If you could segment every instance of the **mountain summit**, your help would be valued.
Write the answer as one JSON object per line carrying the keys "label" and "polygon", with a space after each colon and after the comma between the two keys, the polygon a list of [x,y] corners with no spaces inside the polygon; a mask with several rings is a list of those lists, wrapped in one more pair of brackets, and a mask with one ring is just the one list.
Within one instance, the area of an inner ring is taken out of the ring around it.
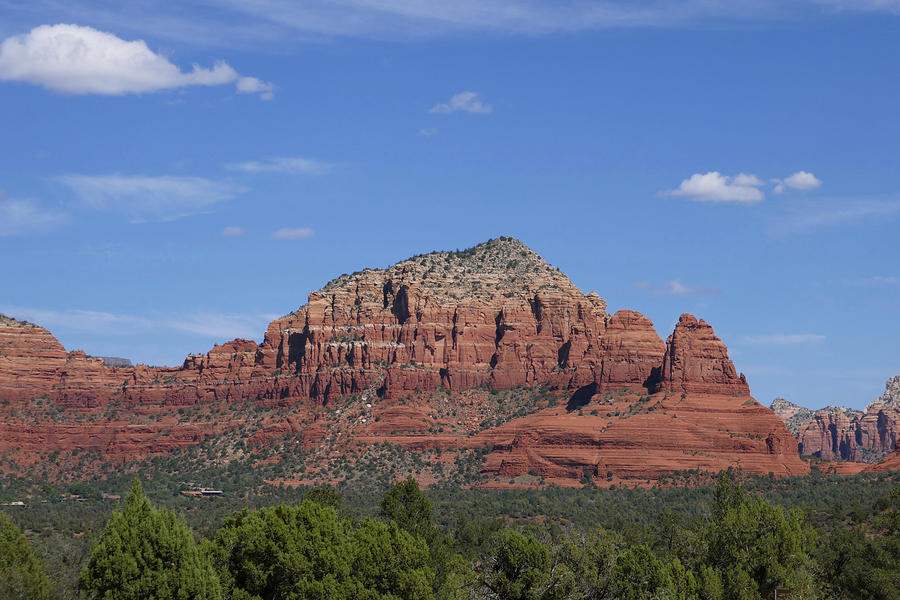
{"label": "mountain summit", "polygon": [[[706,322],[685,313],[665,343],[645,316],[627,309],[608,315],[605,302],[594,292],[583,294],[568,278],[519,241],[505,236],[463,251],[420,254],[386,269],[368,269],[338,278],[310,295],[306,305],[270,323],[262,343],[238,339],[216,346],[204,355],[189,355],[179,369],[109,365],[80,351],[67,352],[46,329],[0,322],[0,400],[0,451],[16,452],[24,460],[49,451],[96,450],[115,460],[164,454],[237,429],[254,444],[290,436],[325,469],[331,453],[384,443],[420,452],[442,449],[468,456],[477,448],[492,448],[481,469],[485,477],[511,479],[535,473],[564,485],[580,481],[586,471],[646,481],[682,469],[718,470],[735,464],[753,473],[797,474],[809,469],[797,456],[796,442],[774,413],[750,398],[746,379],[736,371],[724,344]],[[254,433],[234,415],[248,406],[277,406],[279,418]],[[171,417],[186,406],[215,407],[216,418],[206,423]],[[110,406],[127,411],[129,418],[106,421]],[[505,398],[532,398],[520,407],[507,406]],[[225,455],[247,452],[246,445],[230,447]],[[343,405],[357,412],[328,412]]]}
{"label": "mountain summit", "polygon": [[512,237],[499,237],[464,250],[431,252],[414,256],[385,269],[368,269],[340,277],[328,283],[320,292],[325,293],[357,289],[374,280],[395,282],[399,285],[415,285],[428,290],[433,298],[443,303],[478,300],[487,302],[501,298],[532,298],[539,290],[552,290],[566,294],[581,293],[570,279],[557,268],[550,265],[527,245]]}

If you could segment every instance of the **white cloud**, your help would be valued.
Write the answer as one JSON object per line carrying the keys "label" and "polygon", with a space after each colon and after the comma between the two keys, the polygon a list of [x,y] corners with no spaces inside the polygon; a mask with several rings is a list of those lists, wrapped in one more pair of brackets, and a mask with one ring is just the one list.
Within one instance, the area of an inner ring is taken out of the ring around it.
{"label": "white cloud", "polygon": [[99,210],[108,210],[125,213],[134,222],[153,220],[170,220],[210,211],[218,204],[234,197],[244,189],[230,182],[222,182],[196,177],[179,177],[167,176],[151,177],[108,175],[102,176],[68,175],[56,179],[72,189],[87,207]]}
{"label": "white cloud", "polygon": [[228,226],[223,229],[222,234],[225,237],[234,238],[243,236],[247,233],[243,227],[235,226]]}
{"label": "white cloud", "polygon": [[432,107],[428,112],[436,114],[447,114],[460,111],[476,114],[490,114],[493,110],[491,106],[483,103],[478,99],[478,92],[464,91],[453,96],[448,103],[439,103]]}
{"label": "white cloud", "polygon": [[418,135],[426,137],[436,136],[440,131],[436,128],[428,128],[426,129],[422,129],[418,130]]}
{"label": "white cloud", "polygon": [[292,240],[301,239],[307,239],[313,237],[316,233],[314,229],[306,227],[301,228],[283,228],[276,231],[271,234],[272,239]]}
{"label": "white cloud", "polygon": [[0,45],[0,81],[15,81],[36,84],[53,91],[69,94],[89,94],[120,95],[132,93],[148,93],[191,86],[213,86],[236,83],[238,91],[243,93],[260,92],[263,97],[270,97],[275,87],[252,77],[242,77],[227,63],[219,61],[210,69],[194,64],[191,71],[184,72],[165,57],[152,51],[143,40],[127,41],[112,34],[89,27],[68,24],[40,25],[27,33],[7,38]]}
{"label": "white cloud", "polygon": [[749,204],[757,203],[764,199],[764,193],[758,188],[764,184],[757,176],[741,173],[733,177],[724,175],[716,171],[703,174],[698,173],[693,175],[688,179],[683,180],[677,189],[661,192],[661,195],[667,196],[684,197],[690,200],[704,202],[731,202]]}
{"label": "white cloud", "polygon": [[634,287],[646,290],[655,295],[664,295],[685,297],[686,296],[713,295],[720,294],[719,290],[702,286],[692,286],[683,284],[678,280],[670,280],[659,285],[648,281],[635,282]]}
{"label": "white cloud", "polygon": [[820,343],[825,340],[825,336],[818,334],[763,334],[765,335],[746,336],[743,338],[746,343],[756,345],[784,345],[813,344]]}
{"label": "white cloud", "polygon": [[737,186],[742,186],[759,187],[764,185],[764,183],[757,175],[740,173],[733,177],[731,184]]}
{"label": "white cloud", "polygon": [[63,212],[42,208],[36,201],[25,199],[7,199],[0,190],[0,237],[44,232],[54,228],[65,222],[67,217]]}
{"label": "white cloud", "polygon": [[776,184],[774,191],[777,194],[781,194],[788,188],[799,190],[808,190],[820,187],[822,185],[822,181],[815,177],[812,173],[804,171],[798,171],[782,180],[778,179],[773,180]]}
{"label": "white cloud", "polygon": [[301,157],[278,157],[259,161],[250,161],[225,165],[229,169],[255,173],[267,172],[313,174],[323,174],[333,169],[335,165],[313,159]]}
{"label": "white cloud", "polygon": [[277,89],[275,85],[271,83],[264,82],[254,77],[242,77],[238,79],[236,86],[239,93],[260,93],[260,98],[264,100],[272,100],[274,97],[274,91]]}

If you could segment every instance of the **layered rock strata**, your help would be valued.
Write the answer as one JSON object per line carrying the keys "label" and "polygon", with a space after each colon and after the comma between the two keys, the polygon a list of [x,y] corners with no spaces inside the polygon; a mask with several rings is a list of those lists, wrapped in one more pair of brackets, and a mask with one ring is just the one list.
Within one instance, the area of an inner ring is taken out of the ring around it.
{"label": "layered rock strata", "polygon": [[874,401],[863,411],[831,406],[814,411],[797,406],[778,398],[772,405],[773,411],[781,417],[798,441],[800,454],[815,456],[827,460],[874,462],[892,451],[900,437],[900,375],[887,380],[884,394]]}
{"label": "layered rock strata", "polygon": [[[755,472],[789,474],[804,470],[789,432],[773,414],[750,398],[746,378],[736,372],[723,344],[706,322],[684,314],[665,344],[649,319],[631,310],[608,314],[605,301],[593,292],[584,295],[567,277],[514,238],[500,238],[461,252],[438,252],[417,256],[383,270],[368,269],[340,277],[310,295],[308,304],[270,324],[261,344],[241,339],[218,345],[204,355],[190,355],[178,368],[116,367],[78,351],[69,352],[44,328],[4,318],[0,322],[0,402],[24,408],[38,399],[73,410],[90,411],[114,405],[124,410],[169,410],[201,403],[273,402],[291,406],[320,407],[339,397],[367,393],[389,400],[444,389],[451,393],[482,386],[497,389],[539,385],[571,392],[567,407],[513,421],[473,437],[439,442],[456,446],[490,442],[495,448],[487,470],[506,476],[535,465],[555,477],[570,477],[585,466],[599,473],[606,468],[638,476],[706,465],[712,469],[738,463]],[[188,423],[173,422],[170,435],[154,430],[131,438],[127,451],[109,439],[91,447],[118,458],[171,451],[227,427],[226,419],[214,425],[191,429]],[[23,424],[3,418],[0,440],[14,440],[18,448],[66,449],[87,443],[74,431],[59,431],[54,424]],[[668,415],[642,412],[601,425],[574,412],[615,391],[648,398]],[[118,436],[118,426],[111,421],[106,427]],[[294,422],[286,431],[305,427]]]}

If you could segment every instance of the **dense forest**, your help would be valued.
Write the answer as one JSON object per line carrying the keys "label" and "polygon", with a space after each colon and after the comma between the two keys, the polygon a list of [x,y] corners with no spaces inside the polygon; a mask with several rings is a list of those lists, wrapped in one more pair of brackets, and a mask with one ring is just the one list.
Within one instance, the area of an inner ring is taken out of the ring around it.
{"label": "dense forest", "polygon": [[110,499],[83,483],[63,493],[46,488],[47,500],[24,507],[4,507],[0,515],[0,598],[159,598],[443,600],[448,599],[597,599],[745,600],[789,596],[796,599],[900,599],[900,474],[837,477],[818,474],[782,480],[728,471],[706,485],[697,473],[691,486],[604,490],[588,485],[582,489],[476,490],[448,486],[421,490],[411,478],[383,489],[271,488],[270,493],[243,497],[187,498],[151,481],[134,480],[124,500]]}

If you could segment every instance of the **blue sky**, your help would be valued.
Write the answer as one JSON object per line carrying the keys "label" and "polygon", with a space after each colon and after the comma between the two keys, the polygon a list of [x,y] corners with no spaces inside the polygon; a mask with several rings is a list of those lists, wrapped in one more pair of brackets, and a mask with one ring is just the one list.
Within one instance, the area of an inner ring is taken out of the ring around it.
{"label": "blue sky", "polygon": [[817,0],[777,2],[412,2],[253,2],[132,4],[0,0],[0,191],[0,311],[48,326],[68,348],[155,364],[179,364],[185,355],[237,336],[260,340],[268,321],[305,303],[307,294],[341,273],[388,265],[419,252],[468,247],[498,235],[515,235],[567,273],[583,291],[596,290],[614,310],[631,307],[649,316],[665,339],[683,311],[711,322],[762,403],[778,395],[813,408],[835,403],[860,408],[879,395],[887,378],[900,372],[896,343],[900,336],[900,168],[900,2]]}

